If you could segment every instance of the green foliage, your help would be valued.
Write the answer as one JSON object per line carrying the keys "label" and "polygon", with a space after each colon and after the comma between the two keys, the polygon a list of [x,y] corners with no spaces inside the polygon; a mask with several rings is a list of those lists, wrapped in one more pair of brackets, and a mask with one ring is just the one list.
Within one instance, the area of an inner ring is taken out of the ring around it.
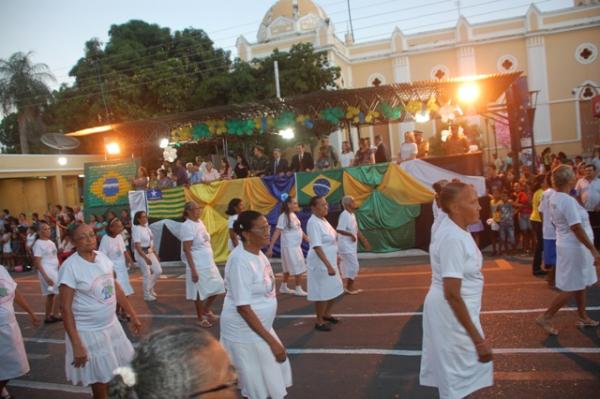
{"label": "green foliage", "polygon": [[0,152],[7,153],[20,153],[19,135],[18,120],[17,113],[12,113],[4,117],[0,122],[0,143],[2,143],[2,147]]}

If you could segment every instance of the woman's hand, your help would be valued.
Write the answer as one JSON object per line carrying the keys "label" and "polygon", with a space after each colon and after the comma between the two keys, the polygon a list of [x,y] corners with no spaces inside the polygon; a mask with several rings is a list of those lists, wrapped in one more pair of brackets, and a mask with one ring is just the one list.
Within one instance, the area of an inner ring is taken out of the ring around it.
{"label": "woman's hand", "polygon": [[135,314],[132,318],[131,323],[130,321],[134,335],[136,335],[136,336],[140,334],[141,330],[142,324]]}
{"label": "woman's hand", "polygon": [[479,343],[475,344],[476,350],[478,354],[478,358],[479,362],[484,363],[486,363],[492,361],[493,356],[492,354],[492,350],[491,346],[487,340],[484,340]]}
{"label": "woman's hand", "polygon": [[192,268],[191,271],[191,275],[193,283],[197,283],[199,281],[199,277],[198,273],[195,268]]}
{"label": "woman's hand", "polygon": [[84,367],[88,360],[87,351],[85,347],[81,344],[73,346],[73,355],[74,359],[72,363],[71,364],[76,368]]}
{"label": "woman's hand", "polygon": [[147,257],[144,257],[144,259],[147,265],[150,266],[152,265],[152,262],[149,257],[145,256]]}
{"label": "woman's hand", "polygon": [[273,254],[273,249],[271,248],[269,248],[266,253],[266,255],[268,258],[272,258]]}
{"label": "woman's hand", "polygon": [[29,316],[30,316],[30,320],[32,324],[34,327],[38,327],[40,324],[40,320],[34,313],[30,313]]}
{"label": "woman's hand", "polygon": [[274,342],[270,344],[270,348],[277,362],[282,363],[287,359],[287,354],[286,350],[280,342],[276,340],[274,340]]}
{"label": "woman's hand", "polygon": [[[330,276],[334,276],[336,275],[336,271],[333,266],[332,266],[329,264],[327,264],[328,275]],[[339,260],[338,258],[338,262],[339,264]]]}
{"label": "woman's hand", "polygon": [[48,285],[53,287],[55,284],[55,283],[48,275],[44,275],[44,279]]}

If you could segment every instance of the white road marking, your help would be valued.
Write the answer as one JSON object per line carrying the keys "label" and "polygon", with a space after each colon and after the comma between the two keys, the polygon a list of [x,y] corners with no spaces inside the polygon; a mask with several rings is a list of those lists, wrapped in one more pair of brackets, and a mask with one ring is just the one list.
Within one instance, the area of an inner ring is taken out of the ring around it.
{"label": "white road marking", "polygon": [[50,358],[50,354],[43,354],[27,353],[27,358],[30,360],[43,360],[48,358],[49,356]]}
{"label": "white road marking", "polygon": [[[298,349],[290,348],[286,351],[291,354],[305,355],[305,354],[362,355],[377,355],[394,356],[417,357],[421,356],[422,350],[383,349],[334,349],[318,348]],[[588,347],[562,347],[560,348],[493,348],[493,354],[549,354],[578,353],[593,354],[600,353],[600,348],[596,347],[592,348]]]}
{"label": "white road marking", "polygon": [[16,379],[9,381],[8,386],[11,387],[20,387],[24,388],[45,390],[75,393],[91,394],[91,388],[87,387],[76,386],[64,384],[52,383],[35,381],[27,380]]}

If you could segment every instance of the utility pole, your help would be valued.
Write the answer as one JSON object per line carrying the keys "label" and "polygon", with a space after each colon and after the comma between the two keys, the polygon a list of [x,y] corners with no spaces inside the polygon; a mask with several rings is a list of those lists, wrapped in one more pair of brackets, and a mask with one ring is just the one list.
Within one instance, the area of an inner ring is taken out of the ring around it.
{"label": "utility pole", "polygon": [[347,0],[348,18],[349,18],[350,32],[352,36],[353,40],[354,38],[354,33],[353,28],[351,11],[350,0]]}
{"label": "utility pole", "polygon": [[276,97],[277,99],[281,99],[281,95],[279,77],[279,73],[278,62],[276,59],[274,62],[274,73],[275,81]]}

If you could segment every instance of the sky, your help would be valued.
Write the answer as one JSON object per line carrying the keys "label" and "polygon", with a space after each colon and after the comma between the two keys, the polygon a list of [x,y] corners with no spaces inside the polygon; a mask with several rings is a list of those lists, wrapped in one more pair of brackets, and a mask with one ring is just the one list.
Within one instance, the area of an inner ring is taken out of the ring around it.
{"label": "sky", "polygon": [[[275,0],[105,0],[101,1],[85,0],[0,0],[0,59],[6,59],[16,51],[33,52],[32,58],[34,62],[47,64],[57,81],[50,85],[55,88],[61,83],[71,83],[68,72],[83,55],[84,43],[95,36],[105,43],[108,39],[108,31],[111,25],[124,23],[132,19],[139,19],[175,30],[191,27],[205,30],[217,46],[230,51],[235,56],[235,41],[242,33],[249,42],[256,42],[256,33],[263,16]],[[524,15],[532,1],[542,12],[569,7],[573,4],[573,0],[463,0],[459,2],[448,0],[350,0],[355,41],[362,42],[390,37],[395,27],[399,27],[405,34],[409,34],[455,26],[458,17],[457,2],[462,14],[472,23]],[[343,38],[348,29],[347,0],[317,0],[333,22],[338,37]]]}

